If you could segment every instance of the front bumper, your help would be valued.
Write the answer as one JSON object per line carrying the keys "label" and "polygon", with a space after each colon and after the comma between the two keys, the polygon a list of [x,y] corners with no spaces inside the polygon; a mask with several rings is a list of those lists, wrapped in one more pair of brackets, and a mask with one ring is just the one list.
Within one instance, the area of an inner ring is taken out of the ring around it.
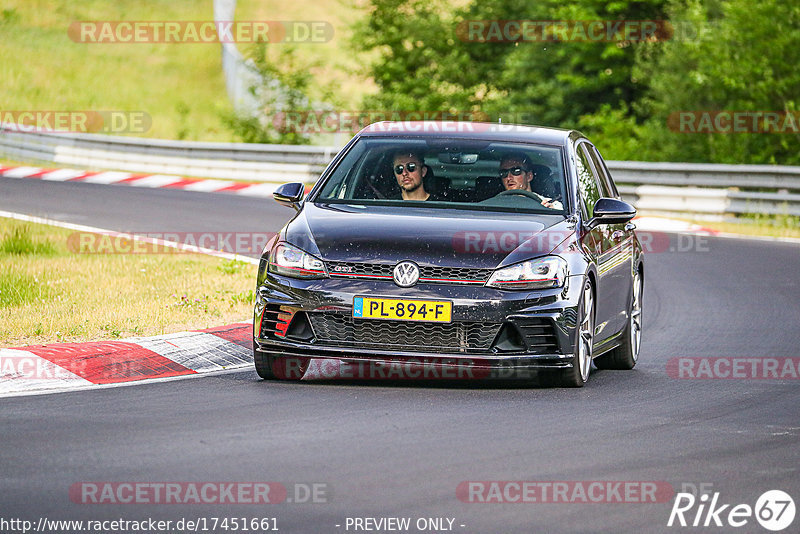
{"label": "front bumper", "polygon": [[[269,355],[286,358],[334,359],[355,366],[368,362],[387,366],[416,365],[433,369],[450,368],[482,372],[503,369],[562,369],[571,367],[582,277],[570,277],[563,288],[533,291],[502,291],[493,288],[439,284],[419,284],[412,288],[399,288],[390,282],[334,279],[301,280],[268,274],[258,289],[254,315],[254,348]],[[353,297],[359,295],[394,298],[445,300],[453,302],[452,323],[441,327],[423,326],[425,323],[365,320],[352,318]],[[322,317],[335,319],[340,336],[333,336],[320,328]],[[359,330],[368,327],[368,336],[359,335]],[[482,334],[474,335],[477,327]]]}

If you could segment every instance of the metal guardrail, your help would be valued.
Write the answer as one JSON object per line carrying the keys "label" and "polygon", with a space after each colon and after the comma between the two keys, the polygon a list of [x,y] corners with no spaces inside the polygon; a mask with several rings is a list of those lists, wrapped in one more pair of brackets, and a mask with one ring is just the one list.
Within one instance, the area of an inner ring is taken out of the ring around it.
{"label": "metal guardrail", "polygon": [[707,164],[652,162],[609,161],[607,163],[623,197],[631,201],[642,211],[712,215],[730,214],[734,215],[749,214],[782,215],[800,216],[800,166]]}
{"label": "metal guardrail", "polygon": [[338,150],[332,147],[175,141],[73,133],[62,133],[18,132],[12,127],[0,124],[0,157],[13,160],[50,163],[96,170],[107,169],[146,173],[176,174],[185,176],[273,182],[297,181],[314,182]]}
{"label": "metal guardrail", "polygon": [[[173,174],[186,176],[259,181],[278,183],[297,180],[312,184],[339,150],[335,147],[175,141],[98,135],[94,134],[19,132],[12,126],[0,125],[0,157],[13,160],[62,165],[94,170],[109,169],[134,172]],[[764,165],[736,165],[608,161],[608,166],[623,195],[643,211],[713,215],[754,213],[800,215],[800,167]]]}

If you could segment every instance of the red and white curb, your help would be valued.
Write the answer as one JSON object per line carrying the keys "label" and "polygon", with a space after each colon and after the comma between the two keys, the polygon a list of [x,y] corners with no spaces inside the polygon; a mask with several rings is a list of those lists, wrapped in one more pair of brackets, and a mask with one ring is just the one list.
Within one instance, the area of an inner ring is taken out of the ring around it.
{"label": "red and white curb", "polygon": [[241,369],[252,367],[252,324],[240,323],[215,328],[144,338],[78,343],[64,343],[0,349],[0,397],[25,395],[117,386]]}
{"label": "red and white curb", "polygon": [[[111,185],[123,185],[135,187],[173,189],[196,192],[226,193],[244,196],[265,197],[270,197],[280,184],[274,183],[254,183],[212,179],[189,178],[159,174],[139,174],[115,171],[93,172],[70,169],[51,169],[27,166],[0,166],[0,177],[36,179],[45,181],[76,182]],[[306,186],[307,192],[311,186]]]}

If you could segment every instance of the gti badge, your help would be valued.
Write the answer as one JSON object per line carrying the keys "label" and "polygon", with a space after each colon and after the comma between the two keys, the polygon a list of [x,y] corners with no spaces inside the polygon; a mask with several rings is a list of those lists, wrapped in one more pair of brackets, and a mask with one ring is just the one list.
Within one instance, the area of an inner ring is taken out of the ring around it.
{"label": "gti badge", "polygon": [[393,279],[396,284],[401,287],[410,287],[416,284],[419,279],[419,268],[415,263],[408,261],[403,261],[396,265],[393,271]]}

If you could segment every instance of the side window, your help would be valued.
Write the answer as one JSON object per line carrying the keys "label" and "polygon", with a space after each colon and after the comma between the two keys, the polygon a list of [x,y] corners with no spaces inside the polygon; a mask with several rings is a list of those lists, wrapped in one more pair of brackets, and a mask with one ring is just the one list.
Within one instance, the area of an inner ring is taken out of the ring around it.
{"label": "side window", "polygon": [[607,197],[612,197],[617,198],[619,195],[604,161],[595,147],[588,144],[584,144],[583,147],[587,149],[599,178],[602,196]]}
{"label": "side window", "polygon": [[584,145],[582,144],[575,148],[577,157],[576,162],[579,189],[585,212],[587,219],[593,217],[594,206],[601,195],[595,175],[588,158],[584,150]]}

